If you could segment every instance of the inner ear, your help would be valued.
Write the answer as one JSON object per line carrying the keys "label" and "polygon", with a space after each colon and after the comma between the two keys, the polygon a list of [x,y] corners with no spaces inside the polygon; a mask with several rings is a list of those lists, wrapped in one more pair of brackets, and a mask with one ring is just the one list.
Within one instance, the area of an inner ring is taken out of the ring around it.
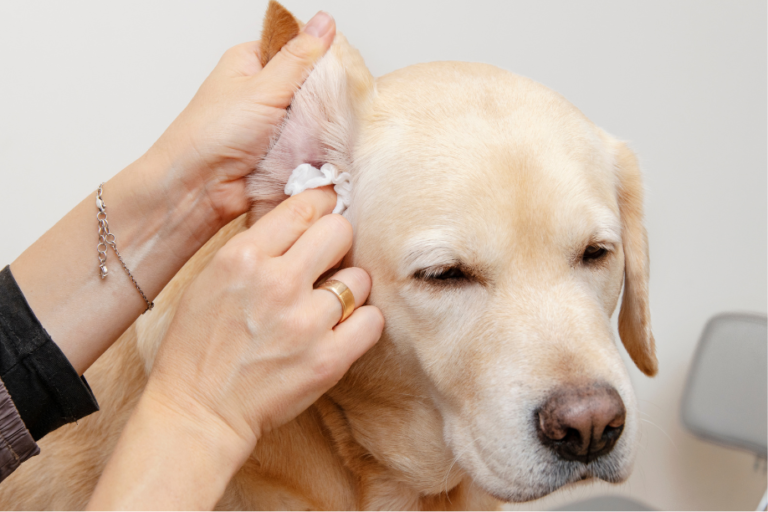
{"label": "inner ear", "polygon": [[[268,152],[248,178],[247,193],[252,202],[249,225],[287,198],[284,192],[285,186],[293,170],[306,162],[319,169],[323,164],[331,164],[341,173],[347,172],[354,176],[354,149],[360,129],[360,121],[371,106],[375,92],[374,81],[357,50],[351,47],[341,33],[337,32],[331,48],[317,63],[301,87],[297,90]],[[274,28],[279,25],[301,24],[276,2],[271,2],[265,19],[264,38],[279,42],[277,32],[286,32]],[[263,55],[268,55],[272,50],[279,51],[279,44],[261,42],[268,46]]]}
{"label": "inner ear", "polygon": [[260,55],[262,68],[280,51],[282,47],[299,34],[300,28],[300,24],[292,14],[280,4],[274,0],[270,0],[264,19],[260,44]]}

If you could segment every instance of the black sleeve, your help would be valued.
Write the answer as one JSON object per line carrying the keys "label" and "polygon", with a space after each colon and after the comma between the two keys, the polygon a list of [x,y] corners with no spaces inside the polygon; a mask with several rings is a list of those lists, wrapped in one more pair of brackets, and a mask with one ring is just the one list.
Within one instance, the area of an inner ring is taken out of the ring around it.
{"label": "black sleeve", "polygon": [[39,440],[48,433],[68,423],[73,422],[98,410],[98,404],[84,377],[79,376],[68,360],[37,319],[7,265],[0,273],[0,376],[24,423],[34,439]]}

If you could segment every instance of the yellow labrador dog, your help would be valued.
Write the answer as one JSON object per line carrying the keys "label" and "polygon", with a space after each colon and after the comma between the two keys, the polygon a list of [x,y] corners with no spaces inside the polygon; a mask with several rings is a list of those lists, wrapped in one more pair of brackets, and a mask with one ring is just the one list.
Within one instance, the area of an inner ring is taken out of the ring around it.
{"label": "yellow labrador dog", "polygon": [[[262,438],[218,505],[227,509],[483,509],[538,498],[572,482],[593,478],[619,483],[629,476],[638,439],[638,409],[609,323],[624,284],[619,324],[620,337],[637,367],[650,376],[657,371],[648,307],[648,251],[642,216],[642,185],[636,157],[625,145],[596,127],[561,96],[530,80],[489,65],[453,62],[419,64],[374,80],[359,55],[340,34],[296,96],[279,138],[251,180],[253,213],[230,224],[200,250],[158,297],[153,313],[140,318],[87,374],[103,411],[45,437],[41,453],[0,486],[0,508],[67,509],[84,507],[146,380],[147,373],[184,290],[220,246],[284,198],[283,185],[299,163],[331,163],[354,177],[352,204],[346,215],[355,227],[355,245],[344,262],[367,269],[374,283],[369,301],[380,308],[387,321],[384,336],[334,388],[294,421]],[[265,22],[263,58],[275,53],[300,26],[281,6],[273,3]]]}

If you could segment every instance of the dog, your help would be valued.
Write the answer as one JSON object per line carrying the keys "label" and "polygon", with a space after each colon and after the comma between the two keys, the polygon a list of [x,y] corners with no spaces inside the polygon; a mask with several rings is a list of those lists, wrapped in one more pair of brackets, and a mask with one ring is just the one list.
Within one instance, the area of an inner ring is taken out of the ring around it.
{"label": "dog", "polygon": [[[254,209],[220,231],[182,269],[156,299],[153,314],[142,316],[86,374],[103,410],[50,434],[40,442],[42,452],[0,485],[0,508],[69,509],[84,507],[145,384],[156,353],[185,289],[221,246],[285,198],[283,188],[292,170],[301,163],[331,163],[354,178],[352,203],[346,215],[356,230],[353,247],[342,263],[367,269],[374,284],[368,301],[380,308],[387,320],[383,337],[335,386],[296,419],[261,438],[250,458],[230,483],[218,509],[493,509],[502,502],[534,500],[571,483],[593,478],[619,483],[629,476],[638,440],[638,409],[609,321],[624,288],[619,320],[620,338],[637,367],[651,377],[658,370],[648,304],[648,244],[643,222],[643,187],[636,157],[625,144],[604,132],[558,94],[531,80],[485,64],[442,62],[411,66],[374,80],[360,56],[339,33],[327,55],[320,61],[296,95],[276,141],[248,183]],[[279,4],[271,2],[265,20],[262,55],[266,62],[300,28],[300,23]]]}

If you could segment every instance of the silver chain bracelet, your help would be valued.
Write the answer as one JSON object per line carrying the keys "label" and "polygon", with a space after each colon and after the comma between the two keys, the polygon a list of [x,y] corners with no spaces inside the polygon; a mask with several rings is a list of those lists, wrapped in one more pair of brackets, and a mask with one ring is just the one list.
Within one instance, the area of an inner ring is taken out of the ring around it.
{"label": "silver chain bracelet", "polygon": [[106,205],[102,198],[102,194],[104,183],[101,183],[97,191],[96,198],[96,205],[98,209],[97,216],[99,227],[98,233],[99,239],[97,246],[100,276],[102,280],[106,278],[108,274],[108,270],[106,266],[108,246],[112,248],[122,265],[128,275],[147,305],[147,309],[141,314],[153,309],[154,303],[149,300],[140,287],[126,265],[119,252],[116,246],[116,236],[110,232],[107,217]]}

